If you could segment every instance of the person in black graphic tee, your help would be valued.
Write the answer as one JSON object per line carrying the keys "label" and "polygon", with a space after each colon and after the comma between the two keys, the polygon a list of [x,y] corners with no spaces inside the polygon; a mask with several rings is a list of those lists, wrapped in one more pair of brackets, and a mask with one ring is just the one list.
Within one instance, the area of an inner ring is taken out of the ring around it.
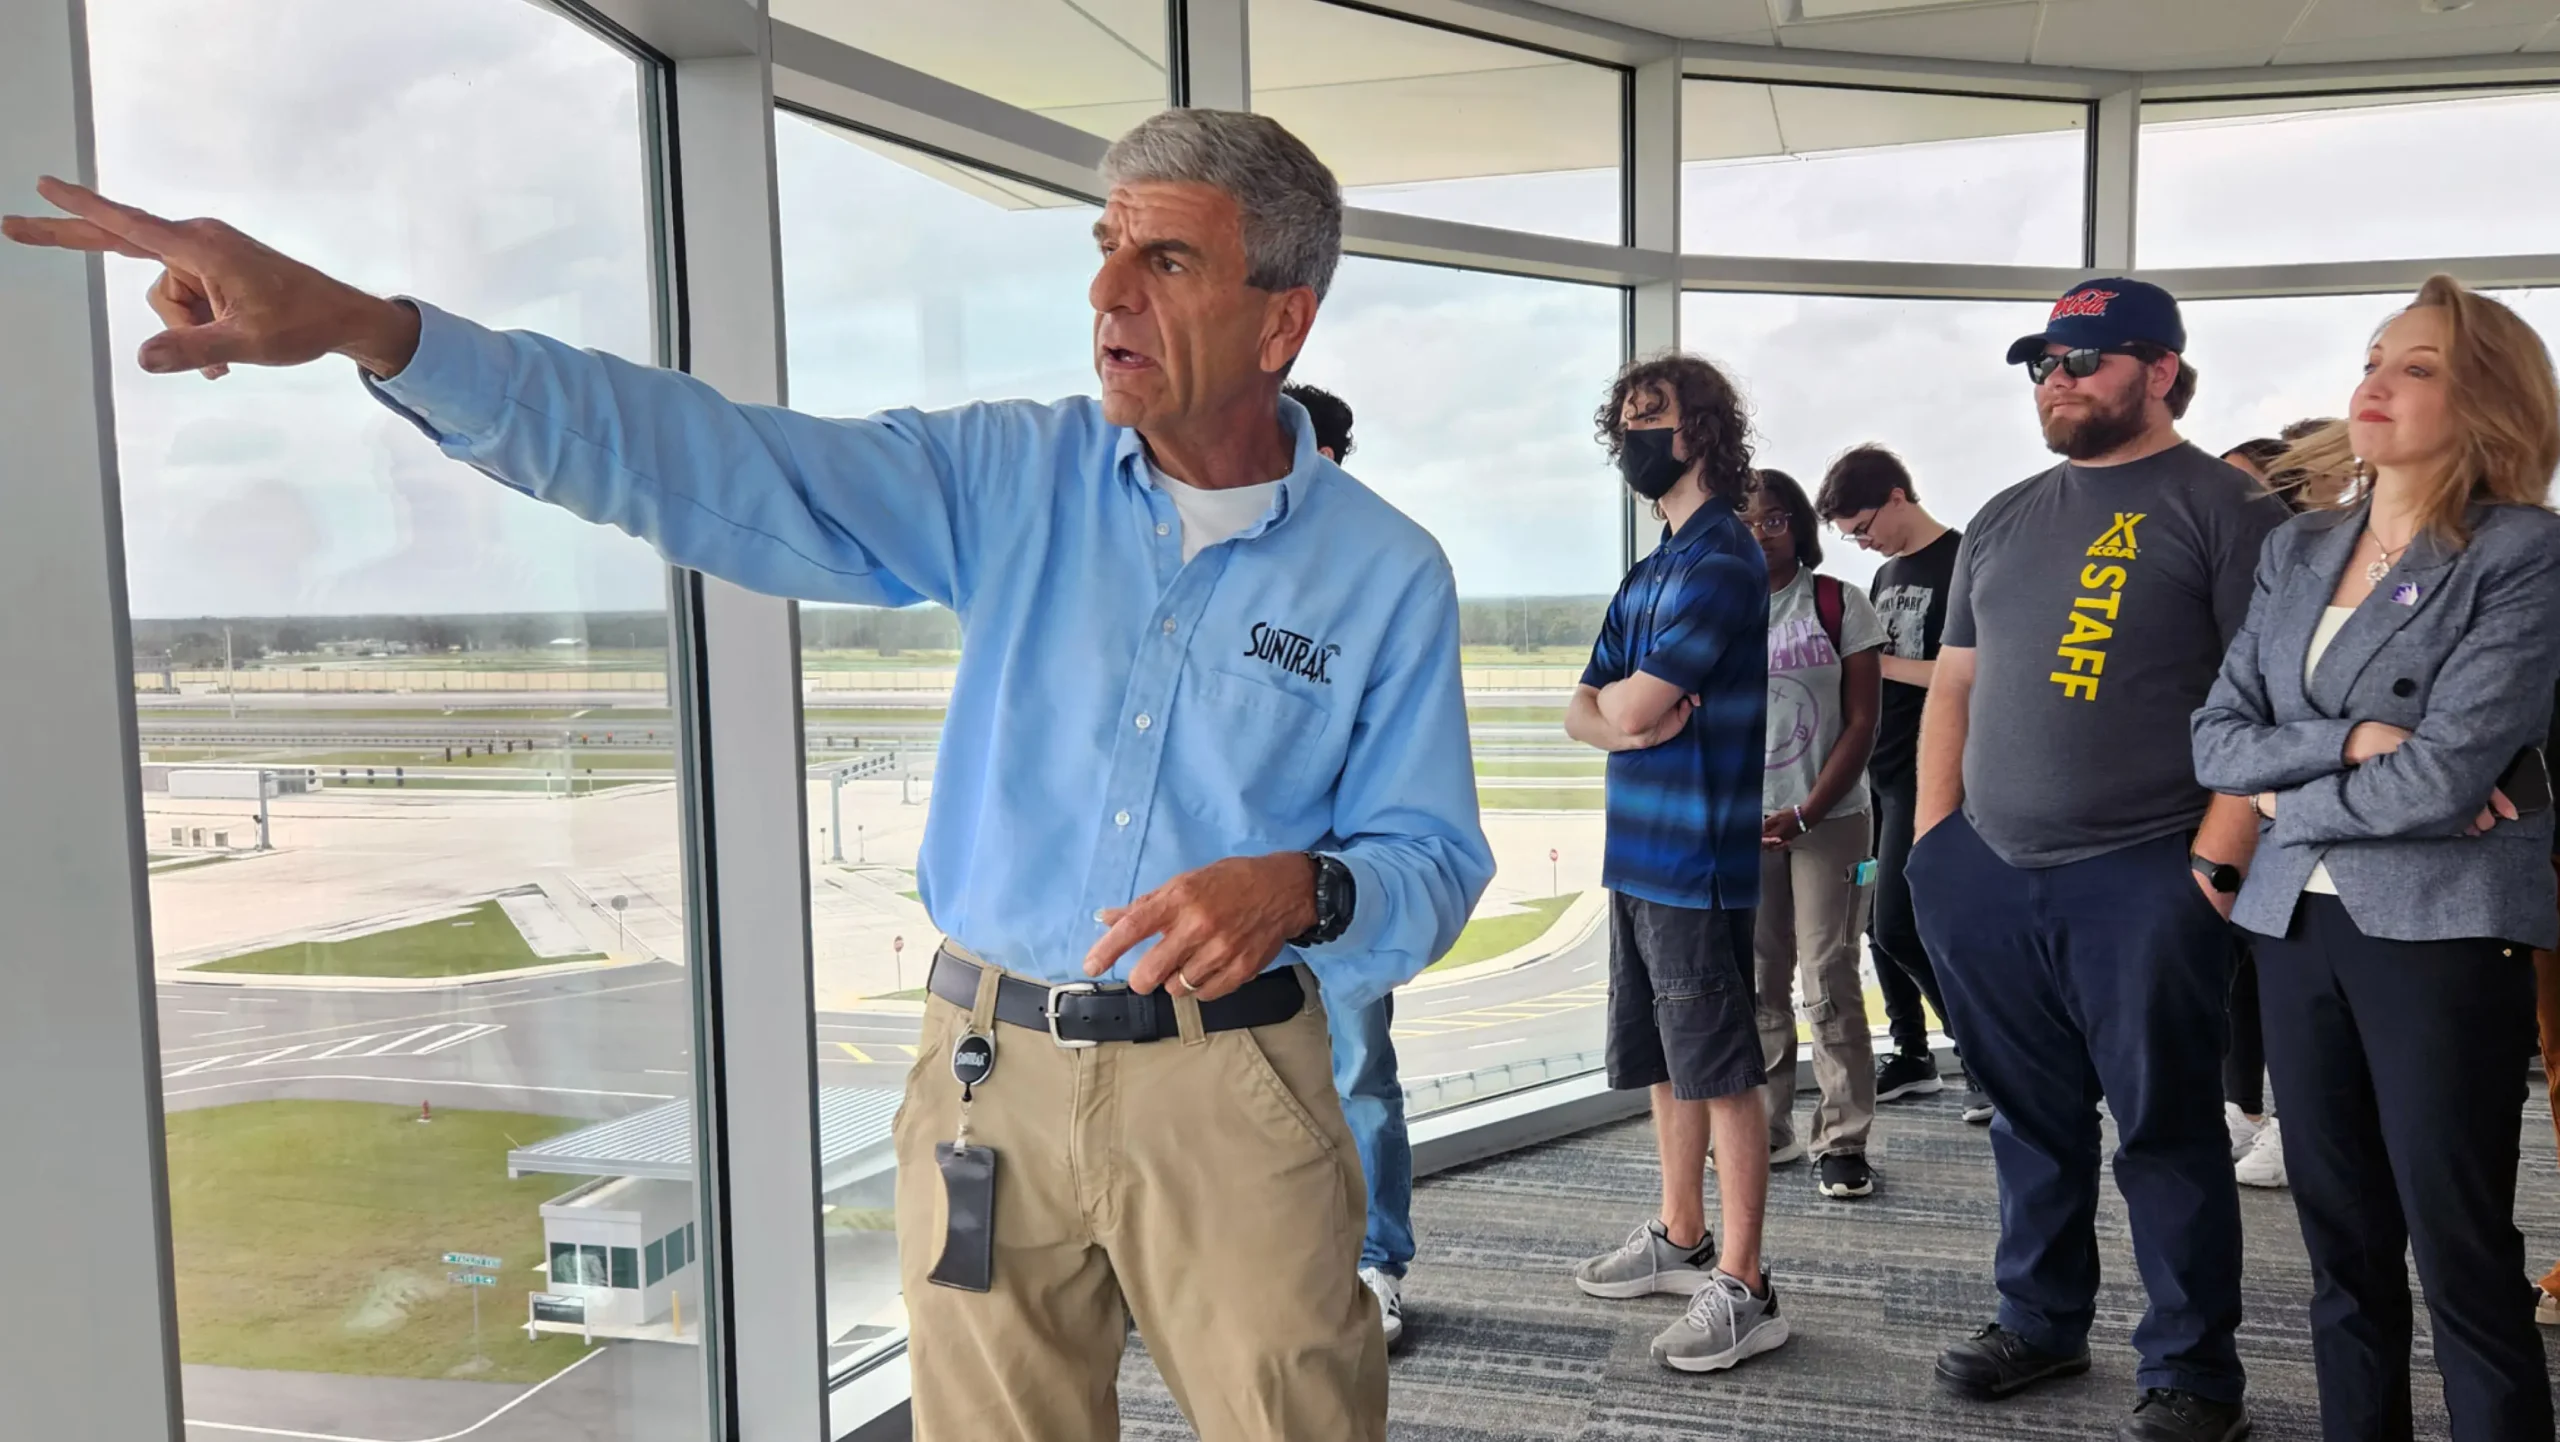
{"label": "person in black graphic tee", "polygon": [[[1913,837],[1918,733],[1946,619],[1949,586],[1961,537],[1923,508],[1902,459],[1878,444],[1854,447],[1832,462],[1814,504],[1818,514],[1858,547],[1890,557],[1871,584],[1870,596],[1887,629],[1881,711],[1869,769],[1875,804],[1877,877],[1869,931],[1895,1049],[1877,1067],[1876,1098],[1880,1103],[1937,1093],[1943,1085],[1928,1043],[1927,1005],[1944,1025],[1947,1012],[1914,919],[1903,869]],[[1964,1114],[1968,1120],[1987,1124],[1993,1112],[1987,1097],[1969,1085]]]}

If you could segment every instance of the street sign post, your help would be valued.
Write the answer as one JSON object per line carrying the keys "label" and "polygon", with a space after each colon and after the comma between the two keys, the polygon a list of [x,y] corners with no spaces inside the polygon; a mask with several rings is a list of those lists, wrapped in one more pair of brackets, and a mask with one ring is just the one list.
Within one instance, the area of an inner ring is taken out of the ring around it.
{"label": "street sign post", "polygon": [[616,916],[617,924],[617,951],[624,950],[625,926],[624,914],[628,903],[626,895],[617,894],[612,897],[610,904]]}
{"label": "street sign post", "polygon": [[1551,874],[1551,895],[1560,895],[1560,849],[1550,848]]}
{"label": "street sign post", "polygon": [[447,1267],[485,1269],[480,1271],[448,1271],[448,1282],[468,1289],[472,1299],[474,1354],[475,1362],[485,1361],[481,1343],[481,1323],[480,1290],[496,1288],[499,1284],[498,1276],[488,1274],[504,1267],[502,1259],[485,1255],[447,1252],[441,1255]]}

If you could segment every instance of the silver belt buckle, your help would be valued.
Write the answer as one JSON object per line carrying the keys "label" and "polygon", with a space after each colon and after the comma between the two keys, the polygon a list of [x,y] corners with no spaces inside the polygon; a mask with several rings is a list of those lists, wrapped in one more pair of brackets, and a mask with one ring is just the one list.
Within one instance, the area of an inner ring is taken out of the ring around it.
{"label": "silver belt buckle", "polygon": [[1089,981],[1050,986],[1043,1009],[1053,1044],[1063,1049],[1082,1049],[1096,1047],[1100,1043],[1092,1039],[1066,1039],[1059,1034],[1059,1001],[1062,996],[1097,994],[1101,989],[1101,984]]}

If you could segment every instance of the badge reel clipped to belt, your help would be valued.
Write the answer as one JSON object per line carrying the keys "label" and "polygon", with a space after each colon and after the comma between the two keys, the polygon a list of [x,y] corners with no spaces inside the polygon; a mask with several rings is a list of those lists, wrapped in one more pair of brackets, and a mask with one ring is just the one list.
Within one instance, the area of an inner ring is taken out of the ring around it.
{"label": "badge reel clipped to belt", "polygon": [[970,1141],[970,1119],[975,1089],[987,1083],[995,1064],[995,1046],[990,1030],[973,1029],[960,1037],[951,1054],[950,1067],[962,1090],[956,1139],[935,1145],[935,1157],[945,1187],[947,1227],[941,1255],[928,1277],[932,1283],[961,1290],[985,1293],[992,1289],[992,1254],[997,1157],[993,1149]]}

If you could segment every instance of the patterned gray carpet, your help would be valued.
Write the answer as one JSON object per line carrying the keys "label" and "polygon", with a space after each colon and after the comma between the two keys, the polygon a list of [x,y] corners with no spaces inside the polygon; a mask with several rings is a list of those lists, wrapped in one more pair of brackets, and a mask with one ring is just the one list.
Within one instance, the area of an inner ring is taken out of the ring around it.
{"label": "patterned gray carpet", "polygon": [[[1930,1369],[1940,1345],[1994,1313],[1990,1263],[1998,1222],[1986,1131],[1961,1121],[1954,1092],[1885,1107],[1871,1146],[1880,1189],[1856,1204],[1820,1199],[1804,1163],[1774,1175],[1768,1253],[1795,1335],[1782,1350],[1711,1378],[1672,1374],[1650,1362],[1648,1340],[1681,1311],[1676,1298],[1607,1303],[1582,1297],[1566,1276],[1576,1259],[1614,1245],[1649,1212],[1658,1189],[1649,1123],[1625,1123],[1428,1179],[1416,1195],[1420,1255],[1408,1283],[1408,1337],[1393,1361],[1393,1442],[1669,1442],[1673,1439],[1750,1439],[1754,1442],[1956,1442],[2107,1438],[2135,1395],[2129,1333],[2144,1306],[2120,1199],[2107,1187],[2098,1223],[2106,1268],[2091,1375],[1997,1406],[1970,1405],[1936,1391]],[[2240,1338],[2262,1442],[2308,1442],[2319,1434],[2304,1307],[2309,1275],[2288,1193],[2243,1190],[2248,1316]],[[2538,1085],[2522,1119],[2526,1155],[2518,1216],[2536,1267],[2560,1253],[2560,1189],[2549,1117]],[[1121,1379],[1126,1437],[1157,1442],[1193,1437],[1140,1347],[1133,1345]],[[2419,1438],[2448,1437],[2422,1311],[2416,1368]]]}

